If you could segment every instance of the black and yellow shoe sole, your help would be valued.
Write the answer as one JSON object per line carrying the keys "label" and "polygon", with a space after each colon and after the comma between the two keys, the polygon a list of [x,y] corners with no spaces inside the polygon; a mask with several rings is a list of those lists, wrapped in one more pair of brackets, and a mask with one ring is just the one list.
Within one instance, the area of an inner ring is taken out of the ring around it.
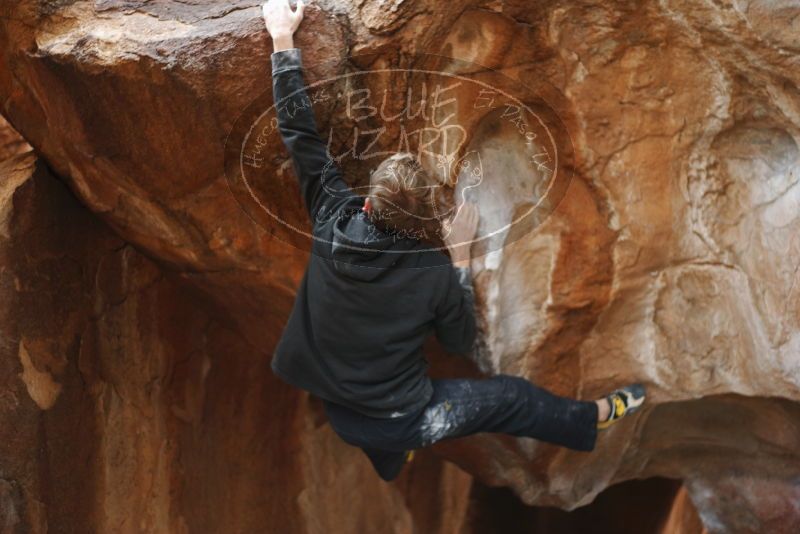
{"label": "black and yellow shoe sole", "polygon": [[[646,392],[643,384],[633,384],[617,390],[615,390],[609,397],[613,394],[613,405],[614,411],[612,417],[607,420],[597,424],[597,429],[606,429],[627,415],[636,412],[643,404],[646,398]],[[625,395],[633,399],[627,405],[620,395]]]}

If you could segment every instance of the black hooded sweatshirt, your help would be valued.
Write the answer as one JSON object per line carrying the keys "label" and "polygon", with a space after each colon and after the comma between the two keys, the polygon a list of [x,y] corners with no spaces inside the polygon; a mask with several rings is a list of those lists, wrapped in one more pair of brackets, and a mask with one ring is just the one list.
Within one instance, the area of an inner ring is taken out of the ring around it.
{"label": "black hooded sweatshirt", "polygon": [[422,349],[425,338],[433,331],[446,351],[465,354],[473,348],[476,331],[469,269],[455,269],[447,256],[421,241],[379,231],[362,210],[364,198],[354,194],[342,180],[341,173],[318,133],[312,107],[304,86],[300,49],[294,48],[271,53],[274,97],[280,134],[289,152],[304,201],[313,222],[312,252],[287,324],[272,359],[271,368],[282,380],[322,398],[374,417],[393,418],[419,410],[429,401],[433,391]]}

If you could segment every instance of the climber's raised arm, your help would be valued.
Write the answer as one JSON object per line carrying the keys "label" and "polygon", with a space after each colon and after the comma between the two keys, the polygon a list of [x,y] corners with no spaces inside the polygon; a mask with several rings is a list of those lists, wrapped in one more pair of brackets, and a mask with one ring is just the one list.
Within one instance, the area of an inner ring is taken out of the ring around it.
{"label": "climber's raised arm", "polygon": [[294,47],[293,35],[303,18],[304,4],[302,0],[298,0],[296,10],[292,10],[287,0],[270,0],[261,6],[264,20],[273,42],[273,51],[271,55],[273,91],[279,130],[293,162],[294,168],[306,206],[314,223],[320,208],[326,200],[352,194],[341,178],[341,171],[329,155],[327,146],[318,133],[313,110],[303,79],[301,50]]}

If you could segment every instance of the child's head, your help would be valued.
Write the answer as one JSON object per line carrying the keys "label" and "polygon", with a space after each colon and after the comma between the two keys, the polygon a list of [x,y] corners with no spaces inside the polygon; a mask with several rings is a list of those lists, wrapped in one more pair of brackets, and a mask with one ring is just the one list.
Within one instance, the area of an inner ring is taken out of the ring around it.
{"label": "child's head", "polygon": [[369,192],[365,207],[371,221],[381,230],[392,233],[402,233],[410,237],[430,241],[435,243],[439,241],[444,198],[443,188],[436,179],[428,174],[414,155],[407,152],[401,152],[384,159],[371,174]]}

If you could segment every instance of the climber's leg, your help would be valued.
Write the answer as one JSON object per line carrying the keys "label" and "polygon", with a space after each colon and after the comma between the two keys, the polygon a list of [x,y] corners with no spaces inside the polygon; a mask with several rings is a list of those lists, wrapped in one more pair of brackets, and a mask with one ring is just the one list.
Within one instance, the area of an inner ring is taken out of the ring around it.
{"label": "climber's leg", "polygon": [[522,437],[529,437],[581,451],[593,451],[597,435],[598,407],[594,401],[581,401],[555,395],[519,376],[501,374],[485,379],[433,379],[434,394],[415,422],[415,432],[399,445],[405,448],[423,447],[444,439],[459,437],[481,432],[505,433]]}
{"label": "climber's leg", "polygon": [[501,374],[485,379],[432,379],[434,392],[430,401],[420,411],[397,418],[373,418],[334,403],[324,402],[331,426],[346,443],[363,448],[383,479],[390,480],[402,469],[405,452],[430,445],[436,442],[482,432],[504,433],[522,437],[529,437],[581,451],[593,451],[597,435],[598,407],[595,401],[581,401],[555,395],[519,376]]}
{"label": "climber's leg", "polygon": [[[405,463],[409,462],[413,456],[413,450],[398,449],[393,445],[407,438],[413,431],[413,427],[408,425],[416,418],[417,414],[412,414],[399,418],[387,420],[375,419],[341,405],[323,399],[325,410],[332,428],[346,443],[361,448],[369,459],[376,471],[383,480],[390,481],[398,476]],[[383,428],[369,424],[369,421],[391,421],[391,425],[387,425]],[[387,441],[391,444],[388,449],[382,447]],[[378,430],[379,433],[370,432],[369,429]]]}

